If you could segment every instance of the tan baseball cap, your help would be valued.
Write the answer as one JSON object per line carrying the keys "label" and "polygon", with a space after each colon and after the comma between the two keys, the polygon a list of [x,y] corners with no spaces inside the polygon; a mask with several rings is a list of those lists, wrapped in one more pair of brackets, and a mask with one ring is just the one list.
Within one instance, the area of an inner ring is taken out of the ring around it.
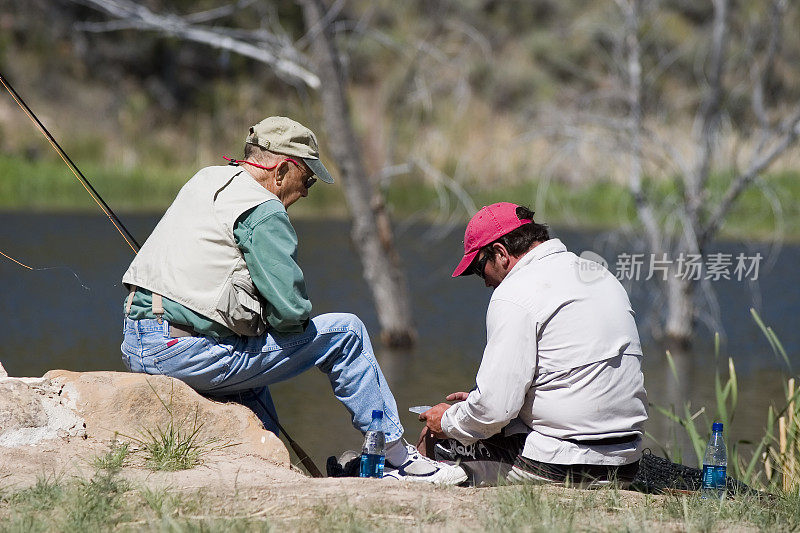
{"label": "tan baseball cap", "polygon": [[295,121],[286,117],[272,116],[264,119],[250,128],[245,142],[256,145],[275,153],[301,158],[318,178],[324,182],[332,184],[334,180],[319,158],[318,142],[315,135],[311,130]]}

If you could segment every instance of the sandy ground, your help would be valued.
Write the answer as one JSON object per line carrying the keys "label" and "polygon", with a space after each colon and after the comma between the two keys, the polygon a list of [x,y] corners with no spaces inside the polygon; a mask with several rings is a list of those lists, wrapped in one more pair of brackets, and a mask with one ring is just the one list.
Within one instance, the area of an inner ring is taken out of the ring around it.
{"label": "sandy ground", "polygon": [[[205,456],[202,465],[189,470],[174,472],[154,472],[145,467],[140,453],[133,451],[120,474],[137,489],[167,490],[202,499],[204,512],[208,517],[233,516],[266,519],[284,529],[305,529],[309,520],[318,524],[324,514],[335,514],[338,510],[355,508],[366,511],[371,519],[400,529],[439,530],[459,531],[480,529],[499,491],[511,488],[485,488],[439,487],[426,484],[373,479],[339,478],[312,479],[297,470],[278,466],[260,457],[238,453],[233,447],[211,452]],[[74,476],[89,479],[96,470],[92,463],[93,458],[108,452],[108,445],[77,438],[67,442],[60,439],[47,441],[42,444],[12,448],[0,448],[0,489],[4,492],[20,490],[36,483],[37,478],[56,476],[65,481]],[[620,506],[633,510],[642,505],[645,496],[637,493],[620,491]],[[543,490],[553,491],[556,497],[568,499],[576,496],[577,490],[552,487]]]}

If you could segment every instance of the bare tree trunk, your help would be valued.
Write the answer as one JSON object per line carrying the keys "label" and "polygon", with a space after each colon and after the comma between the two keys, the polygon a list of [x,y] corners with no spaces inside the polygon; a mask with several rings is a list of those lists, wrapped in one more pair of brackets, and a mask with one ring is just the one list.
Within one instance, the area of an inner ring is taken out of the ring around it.
{"label": "bare tree trunk", "polygon": [[365,279],[372,293],[381,327],[381,340],[390,347],[407,347],[415,342],[415,333],[412,323],[406,282],[400,268],[389,219],[383,200],[365,173],[361,149],[354,132],[346,92],[346,83],[330,25],[323,22],[326,8],[322,0],[298,0],[303,9],[304,17],[318,74],[323,81],[320,88],[324,117],[330,148],[340,170],[340,178],[352,219],[352,239],[360,257]]}
{"label": "bare tree trunk", "polygon": [[666,290],[667,314],[665,324],[664,336],[668,343],[684,350],[688,348],[694,325],[694,289],[693,282],[670,275],[668,278]]}
{"label": "bare tree trunk", "polygon": [[[711,169],[712,157],[717,147],[726,56],[726,45],[729,35],[728,20],[729,4],[728,0],[714,0],[714,18],[712,24],[712,35],[708,71],[708,86],[696,120],[695,143],[699,148],[697,164],[693,172],[683,174],[684,190],[684,203],[681,209],[683,232],[679,245],[683,251],[693,254],[701,254],[705,243],[702,234],[702,227],[708,194],[707,185]],[[685,350],[690,343],[694,325],[694,281],[678,278],[673,275],[667,281],[667,314],[664,333],[667,341]]]}
{"label": "bare tree trunk", "polygon": [[[624,15],[625,25],[625,49],[627,76],[628,126],[630,141],[630,166],[628,180],[628,187],[633,197],[638,217],[642,223],[647,243],[652,253],[659,258],[668,250],[669,244],[663,228],[659,225],[654,207],[645,195],[642,186],[643,165],[642,160],[643,123],[641,45],[638,35],[640,30],[642,11],[645,6],[643,0],[616,0]],[[664,335],[669,342],[685,348],[688,344],[693,330],[694,311],[692,282],[677,277],[674,266],[670,266],[665,283],[667,305]],[[693,227],[688,227],[689,231],[693,233]]]}
{"label": "bare tree trunk", "polygon": [[[305,59],[283,36],[261,29],[255,32],[247,32],[199,23],[211,21],[234,10],[236,6],[226,6],[188,16],[158,14],[131,0],[71,0],[76,3],[87,5],[115,17],[115,21],[79,24],[81,30],[101,32],[128,29],[151,30],[235,52],[271,66],[277,73],[293,83],[301,82],[320,91],[330,146],[341,172],[341,181],[353,222],[352,237],[361,260],[365,279],[372,293],[382,331],[381,338],[387,346],[400,348],[413,345],[416,336],[411,317],[411,309],[405,279],[399,266],[399,259],[393,240],[391,225],[382,196],[378,194],[365,173],[361,151],[352,127],[352,120],[346,97],[346,84],[329,21],[323,19],[326,10],[322,0],[300,0],[318,72],[309,72],[304,65]],[[326,81],[320,85],[320,78]]]}
{"label": "bare tree trunk", "polygon": [[652,205],[646,198],[642,188],[642,176],[643,172],[642,157],[643,118],[642,101],[642,84],[641,47],[638,37],[642,5],[641,0],[618,0],[618,4],[625,14],[625,44],[627,59],[627,75],[628,79],[627,96],[629,113],[628,122],[628,127],[630,138],[630,165],[628,181],[628,186],[633,198],[638,216],[644,227],[646,239],[653,253],[661,253],[663,249],[663,233],[658,224],[657,218]]}

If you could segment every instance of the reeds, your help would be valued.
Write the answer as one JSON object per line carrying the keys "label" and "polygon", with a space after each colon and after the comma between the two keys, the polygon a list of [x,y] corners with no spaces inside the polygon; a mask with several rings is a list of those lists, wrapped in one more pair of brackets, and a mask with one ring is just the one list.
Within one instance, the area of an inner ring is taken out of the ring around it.
{"label": "reeds", "polygon": [[[785,386],[786,405],[784,409],[776,414],[770,405],[768,412],[769,425],[766,432],[767,444],[761,456],[763,462],[765,477],[771,485],[778,485],[786,492],[796,492],[800,486],[800,466],[797,461],[800,454],[800,428],[798,427],[800,403],[797,402],[797,397],[800,392],[796,387],[795,378],[789,378]],[[778,427],[777,436],[774,435],[775,420]]]}
{"label": "reeds", "polygon": [[[772,406],[768,407],[766,432],[763,439],[764,451],[759,450],[768,486],[778,486],[787,493],[796,491],[800,485],[800,468],[798,464],[798,455],[800,455],[800,431],[798,426],[800,403],[796,400],[800,392],[796,386],[795,377],[789,377],[784,386],[785,405],[776,413]],[[769,343],[774,355],[785,364],[789,374],[793,374],[791,362],[785,349],[772,328],[765,325],[755,310],[751,309],[751,314]],[[778,434],[776,439],[774,431],[776,421],[778,428]]]}
{"label": "reeds", "polygon": [[[800,413],[799,391],[794,377],[789,377],[784,387],[784,403],[779,409],[769,405],[763,436],[756,444],[733,439],[734,432],[731,428],[735,415],[739,397],[738,383],[734,361],[728,357],[728,376],[724,380],[718,369],[715,374],[715,410],[713,418],[708,416],[710,411],[704,407],[694,412],[689,402],[684,403],[681,414],[658,405],[653,407],[687,433],[700,465],[708,437],[712,420],[724,423],[726,445],[729,452],[728,469],[730,475],[754,487],[793,493],[800,488]],[[757,312],[751,308],[753,318],[766,337],[776,358],[786,365],[787,372],[792,375],[792,365],[787,353],[774,331],[764,324]],[[667,359],[674,376],[678,379],[676,368],[671,355],[667,350]],[[715,335],[715,359],[719,359],[719,336]],[[703,415],[704,425],[700,427],[697,421]]]}

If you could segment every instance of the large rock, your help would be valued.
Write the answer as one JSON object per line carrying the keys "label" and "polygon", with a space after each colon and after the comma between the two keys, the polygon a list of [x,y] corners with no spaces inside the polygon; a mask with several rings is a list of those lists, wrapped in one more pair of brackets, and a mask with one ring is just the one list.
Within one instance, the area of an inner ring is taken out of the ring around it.
{"label": "large rock", "polygon": [[42,427],[47,425],[47,416],[40,396],[27,383],[17,380],[5,379],[0,384],[0,429],[4,434],[22,429]]}
{"label": "large rock", "polygon": [[5,376],[0,378],[0,446],[11,447],[36,444],[40,441],[59,438],[85,437],[83,420],[75,413],[74,404],[46,379],[40,378],[10,378]]}
{"label": "large rock", "polygon": [[170,424],[186,434],[198,429],[197,442],[206,442],[213,446],[222,446],[238,455],[254,455],[285,467],[290,466],[288,450],[274,434],[263,429],[262,424],[252,411],[239,404],[214,402],[200,395],[181,381],[164,376],[113,372],[74,372],[54,369],[41,378],[10,378],[0,366],[0,447],[16,447],[43,444],[55,441],[88,441],[87,444],[109,442],[113,439],[143,440],[148,433],[167,429]]}
{"label": "large rock", "polygon": [[264,429],[260,421],[251,410],[239,404],[215,402],[202,396],[181,381],[166,376],[113,372],[73,372],[54,369],[43,376],[68,397],[74,399],[76,413],[85,421],[86,437],[105,441],[117,437],[141,438],[147,430],[166,429],[170,422],[188,432],[199,426],[199,442],[212,441],[217,445],[232,444],[239,453],[253,454],[288,468],[290,461],[288,451],[278,437]]}
{"label": "large rock", "polygon": [[48,419],[44,406],[39,396],[27,383],[17,380],[6,379],[0,382],[0,427],[4,433],[25,428],[35,428],[47,425]]}

